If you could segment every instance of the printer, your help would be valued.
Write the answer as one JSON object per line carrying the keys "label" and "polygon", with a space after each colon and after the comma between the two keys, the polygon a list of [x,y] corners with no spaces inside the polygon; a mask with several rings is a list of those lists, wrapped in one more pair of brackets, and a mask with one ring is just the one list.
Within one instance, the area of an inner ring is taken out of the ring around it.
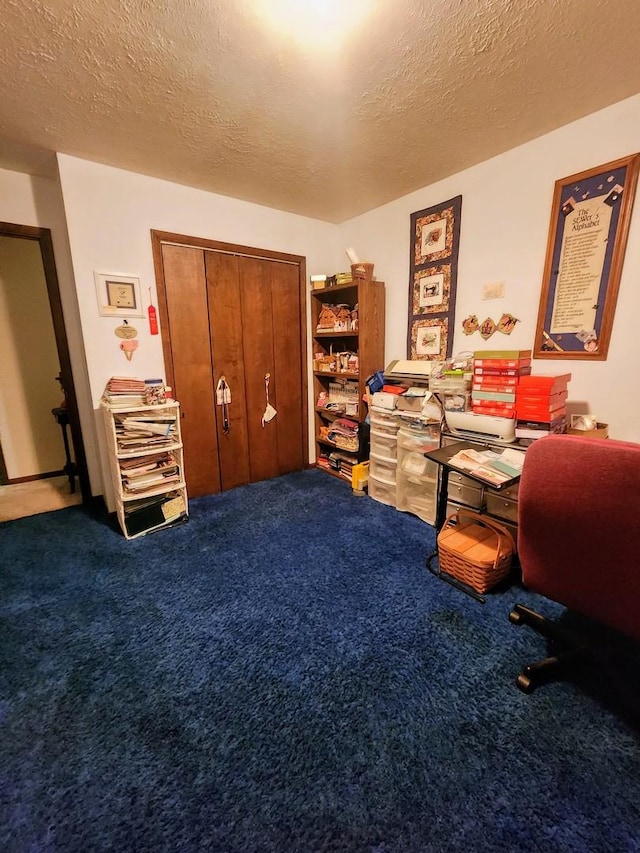
{"label": "printer", "polygon": [[454,436],[461,439],[484,440],[499,444],[510,444],[516,440],[515,429],[516,419],[487,415],[471,412],[445,411],[445,419],[449,432]]}

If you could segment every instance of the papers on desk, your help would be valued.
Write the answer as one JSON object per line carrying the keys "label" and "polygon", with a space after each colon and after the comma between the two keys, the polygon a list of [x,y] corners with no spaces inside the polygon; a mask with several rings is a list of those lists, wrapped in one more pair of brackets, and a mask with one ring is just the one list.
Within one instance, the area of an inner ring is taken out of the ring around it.
{"label": "papers on desk", "polygon": [[468,473],[490,485],[499,486],[521,475],[525,457],[525,452],[508,448],[501,452],[486,450],[480,451],[472,449],[461,450],[447,461],[450,466],[460,471]]}

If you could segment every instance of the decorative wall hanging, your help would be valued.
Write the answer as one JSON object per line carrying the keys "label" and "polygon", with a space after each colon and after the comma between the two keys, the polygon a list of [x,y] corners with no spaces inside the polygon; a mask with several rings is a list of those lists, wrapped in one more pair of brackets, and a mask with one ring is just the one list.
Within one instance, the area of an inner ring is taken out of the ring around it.
{"label": "decorative wall hanging", "polygon": [[496,330],[496,325],[492,318],[487,317],[481,324],[480,327],[480,334],[484,341],[492,336]]}
{"label": "decorative wall hanging", "polygon": [[448,317],[439,317],[438,318],[420,319],[414,320],[410,328],[409,353],[411,359],[426,359],[443,360],[451,353],[447,353],[448,331]]}
{"label": "decorative wall hanging", "polygon": [[606,360],[607,356],[638,174],[640,154],[636,154],[556,181],[553,200],[543,281],[534,348],[534,358]]}
{"label": "decorative wall hanging", "polygon": [[492,318],[485,319],[482,324],[479,323],[477,315],[473,314],[464,319],[462,323],[463,333],[466,335],[470,335],[479,330],[483,339],[489,338],[496,331],[506,335],[511,334],[517,322],[521,322],[514,315],[504,312],[496,324]]}
{"label": "decorative wall hanging", "polygon": [[449,336],[449,329],[454,330],[457,271],[462,195],[450,200],[415,213],[411,214],[411,237],[409,309],[407,352],[410,359],[443,359],[452,355],[453,335]]}
{"label": "decorative wall hanging", "polygon": [[477,315],[473,314],[465,318],[462,323],[463,333],[466,335],[470,335],[477,331],[479,327],[479,321]]}
{"label": "decorative wall hanging", "polygon": [[123,340],[120,344],[120,348],[124,353],[128,361],[131,361],[134,353],[137,349],[139,345],[139,341],[135,339],[131,339],[127,340]]}
{"label": "decorative wall hanging", "polygon": [[140,279],[136,277],[96,272],[95,270],[94,275],[99,314],[103,316],[118,317],[144,317],[140,293]]}
{"label": "decorative wall hanging", "polygon": [[519,319],[509,313],[503,313],[497,324],[497,330],[502,333],[508,335],[512,332]]}
{"label": "decorative wall hanging", "polygon": [[114,329],[114,333],[118,338],[125,339],[129,339],[136,338],[138,334],[137,329],[129,324],[127,320],[124,320],[122,324],[118,326]]}

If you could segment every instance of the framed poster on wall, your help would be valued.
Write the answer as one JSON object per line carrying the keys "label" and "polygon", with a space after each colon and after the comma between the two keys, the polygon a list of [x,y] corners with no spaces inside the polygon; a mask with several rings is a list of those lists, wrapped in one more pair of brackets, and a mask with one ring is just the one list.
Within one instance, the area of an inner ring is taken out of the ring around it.
{"label": "framed poster on wall", "polygon": [[443,360],[451,355],[455,314],[455,299],[462,195],[445,202],[411,214],[411,244],[407,349],[409,359]]}
{"label": "framed poster on wall", "polygon": [[606,360],[614,316],[640,162],[640,153],[556,181],[553,200],[534,350],[534,358]]}

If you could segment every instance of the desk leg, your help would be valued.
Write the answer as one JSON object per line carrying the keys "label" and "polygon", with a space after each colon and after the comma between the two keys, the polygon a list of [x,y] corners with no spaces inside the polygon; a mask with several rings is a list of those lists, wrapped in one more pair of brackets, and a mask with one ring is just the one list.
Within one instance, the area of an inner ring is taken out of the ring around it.
{"label": "desk leg", "polygon": [[441,466],[440,475],[440,483],[436,516],[436,534],[440,531],[445,523],[446,517],[448,498],[448,490],[449,468],[446,466]]}

